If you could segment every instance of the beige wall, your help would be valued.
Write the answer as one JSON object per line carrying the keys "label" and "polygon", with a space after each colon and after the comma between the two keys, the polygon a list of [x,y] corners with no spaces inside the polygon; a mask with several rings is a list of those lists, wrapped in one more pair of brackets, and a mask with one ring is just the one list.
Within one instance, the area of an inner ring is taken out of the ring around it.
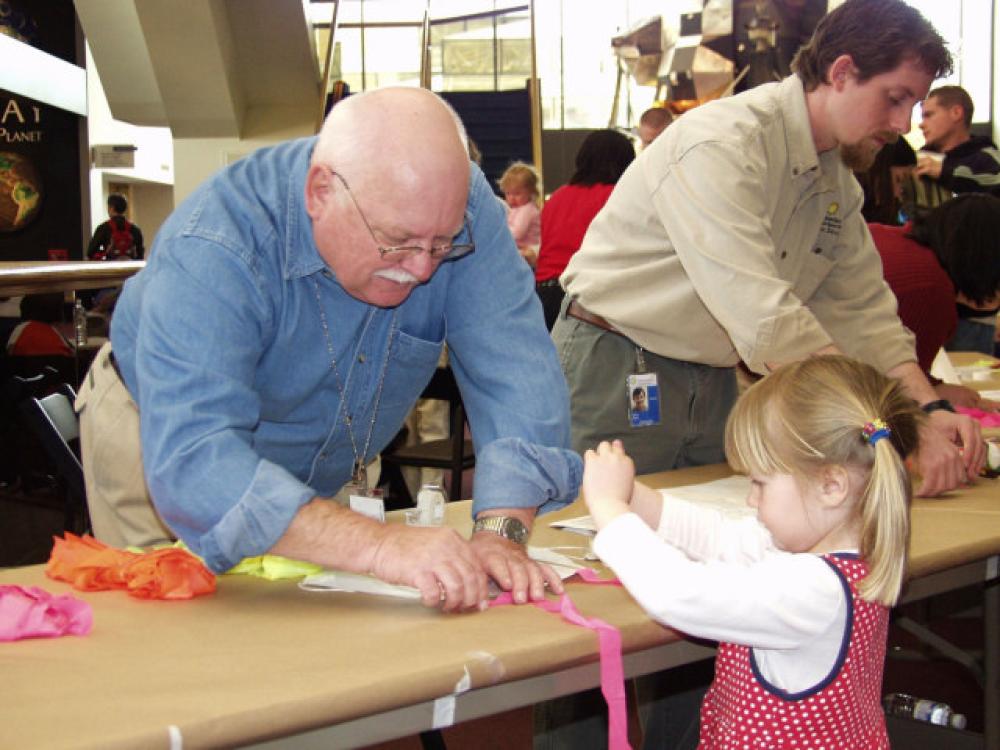
{"label": "beige wall", "polygon": [[307,107],[273,107],[250,109],[246,118],[243,138],[180,138],[174,140],[174,200],[177,205],[212,173],[259,148],[286,140],[314,134],[315,108]]}
{"label": "beige wall", "polygon": [[148,252],[160,227],[170,214],[174,207],[172,186],[152,183],[140,183],[132,186],[133,204],[135,208],[133,215],[134,222],[142,229],[148,258]]}

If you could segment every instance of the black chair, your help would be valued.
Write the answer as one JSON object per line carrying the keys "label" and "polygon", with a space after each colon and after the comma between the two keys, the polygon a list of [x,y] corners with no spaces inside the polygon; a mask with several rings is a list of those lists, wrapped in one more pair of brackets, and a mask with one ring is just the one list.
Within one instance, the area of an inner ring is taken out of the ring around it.
{"label": "black chair", "polygon": [[53,373],[58,375],[61,382],[70,383],[79,383],[77,365],[74,357],[59,355],[6,355],[0,358],[0,377],[5,383],[11,378],[19,378],[23,380],[30,380],[42,375],[47,379],[51,377]]}
{"label": "black chair", "polygon": [[84,533],[90,529],[83,470],[79,455],[79,422],[73,407],[76,395],[72,387],[64,383],[57,384],[52,392],[41,396],[29,393],[34,384],[15,376],[14,381],[20,381],[25,393],[17,405],[23,422],[37,439],[55,470],[57,479],[65,494],[65,529],[77,533]]}
{"label": "black chair", "polygon": [[450,483],[449,500],[461,499],[463,471],[475,466],[475,456],[472,441],[465,439],[466,416],[458,386],[450,367],[437,369],[422,393],[420,398],[445,401],[449,404],[450,437],[411,445],[397,445],[383,452],[381,457],[384,465],[399,467],[406,466],[444,469],[450,473]]}

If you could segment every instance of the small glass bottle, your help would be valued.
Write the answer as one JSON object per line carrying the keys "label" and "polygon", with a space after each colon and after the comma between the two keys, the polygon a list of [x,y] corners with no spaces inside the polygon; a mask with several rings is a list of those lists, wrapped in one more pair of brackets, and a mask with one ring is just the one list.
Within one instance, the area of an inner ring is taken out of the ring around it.
{"label": "small glass bottle", "polygon": [[966,725],[966,718],[963,714],[954,712],[948,704],[919,698],[903,693],[890,693],[883,698],[883,705],[887,715],[909,718],[938,725],[951,727],[957,729],[964,729]]}
{"label": "small glass bottle", "polygon": [[75,343],[78,348],[86,345],[88,341],[87,322],[87,315],[81,300],[77,298],[74,305],[74,321]]}
{"label": "small glass bottle", "polygon": [[421,526],[441,526],[444,522],[445,504],[446,500],[444,492],[440,485],[432,484],[424,484],[418,493],[417,500],[417,508]]}

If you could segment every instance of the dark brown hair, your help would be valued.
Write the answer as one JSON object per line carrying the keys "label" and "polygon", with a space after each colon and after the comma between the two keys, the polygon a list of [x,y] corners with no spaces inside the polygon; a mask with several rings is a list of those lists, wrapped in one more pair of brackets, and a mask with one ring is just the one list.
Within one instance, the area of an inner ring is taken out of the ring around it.
{"label": "dark brown hair", "polygon": [[914,217],[910,237],[920,243],[931,248],[958,291],[977,304],[983,304],[1000,290],[1000,198],[985,193],[966,193],[951,199],[932,209],[919,212]]}
{"label": "dark brown hair", "polygon": [[973,102],[970,96],[962,87],[954,85],[946,85],[935,89],[929,92],[926,99],[935,98],[940,105],[945,108],[949,108],[953,106],[960,106],[963,110],[963,117],[966,128],[971,127],[974,108]]}
{"label": "dark brown hair", "polygon": [[913,60],[936,79],[952,72],[952,58],[941,36],[919,12],[901,0],[847,0],[819,21],[810,40],[797,51],[790,68],[802,79],[806,91],[811,91],[828,82],[827,76],[830,65],[841,55],[851,55],[860,82],[894,69],[907,59]]}
{"label": "dark brown hair", "polygon": [[587,186],[597,184],[615,184],[635,157],[635,150],[630,140],[619,132],[609,129],[595,131],[588,135],[581,145],[575,157],[575,171],[568,183]]}
{"label": "dark brown hair", "polygon": [[124,214],[127,209],[127,201],[124,196],[114,193],[108,196],[107,204],[109,208],[113,210],[118,214]]}

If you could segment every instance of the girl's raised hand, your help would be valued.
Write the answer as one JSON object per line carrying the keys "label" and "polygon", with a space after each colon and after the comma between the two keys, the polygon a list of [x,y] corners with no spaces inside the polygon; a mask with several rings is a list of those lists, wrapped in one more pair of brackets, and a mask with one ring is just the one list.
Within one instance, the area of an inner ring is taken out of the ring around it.
{"label": "girl's raised hand", "polygon": [[602,528],[617,516],[629,511],[629,506],[635,486],[635,470],[633,462],[624,451],[621,441],[616,440],[611,443],[604,441],[599,444],[595,450],[587,450],[584,457],[585,461],[582,488],[584,499],[598,529]]}

